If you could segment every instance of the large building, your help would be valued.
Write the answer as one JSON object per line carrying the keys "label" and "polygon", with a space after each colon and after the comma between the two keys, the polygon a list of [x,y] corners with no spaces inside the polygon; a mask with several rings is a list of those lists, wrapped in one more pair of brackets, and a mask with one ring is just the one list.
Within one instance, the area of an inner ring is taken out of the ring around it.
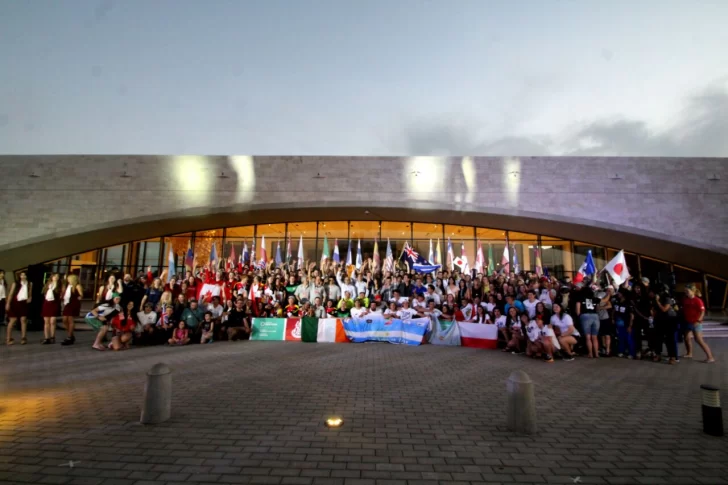
{"label": "large building", "polygon": [[342,255],[361,240],[363,256],[372,254],[375,239],[382,257],[389,239],[396,254],[406,241],[427,255],[431,241],[444,255],[449,240],[457,257],[463,250],[472,259],[479,244],[494,255],[494,263],[499,266],[507,240],[510,260],[525,270],[535,267],[535,249],[539,249],[544,267],[558,277],[574,273],[591,249],[598,268],[623,248],[631,272],[679,287],[690,281],[701,285],[711,308],[725,308],[728,295],[728,172],[725,159],[651,158],[491,157],[276,157],[226,156],[71,156],[0,156],[2,229],[0,233],[0,264],[8,273],[45,263],[47,271],[77,272],[90,297],[104,272],[114,268],[135,274],[151,265],[154,272],[166,267],[170,247],[178,270],[182,272],[188,247],[193,248],[197,263],[206,263],[213,244],[224,260],[233,250],[239,256],[244,244],[261,248],[263,237],[269,259],[274,257],[278,243],[284,256],[289,238],[294,256],[302,239],[306,259],[320,260],[325,236],[332,251],[336,240]]}

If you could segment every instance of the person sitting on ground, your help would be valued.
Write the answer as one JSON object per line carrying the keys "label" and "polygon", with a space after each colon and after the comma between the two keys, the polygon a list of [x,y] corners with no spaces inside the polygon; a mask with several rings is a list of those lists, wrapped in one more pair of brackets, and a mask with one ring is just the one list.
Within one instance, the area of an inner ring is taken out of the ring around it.
{"label": "person sitting on ground", "polygon": [[557,348],[558,342],[555,337],[555,333],[549,324],[545,324],[541,315],[537,315],[535,321],[540,329],[541,337],[541,343],[545,353],[544,360],[548,363],[553,363],[554,361],[553,357],[554,353]]}
{"label": "person sitting on ground", "polygon": [[236,299],[234,307],[228,316],[226,333],[229,341],[248,340],[251,334],[251,328],[244,307],[242,299]]}
{"label": "person sitting on ground", "polygon": [[208,311],[204,313],[202,322],[199,326],[200,332],[200,344],[212,343],[214,340],[214,335],[215,325],[212,319],[212,313]]}
{"label": "person sitting on ground", "polygon": [[189,302],[189,307],[184,309],[181,315],[181,321],[184,321],[187,329],[189,330],[191,342],[195,343],[200,341],[200,324],[204,319],[204,311],[199,307],[196,299],[191,299]]}
{"label": "person sitting on ground", "polygon": [[496,307],[493,308],[494,322],[498,330],[500,336],[504,342],[508,343],[510,339],[509,335],[509,331],[506,322],[506,316],[502,315],[500,309]]}
{"label": "person sitting on ground", "polygon": [[113,292],[111,300],[101,304],[95,308],[86,316],[85,320],[97,333],[95,340],[92,346],[95,350],[103,351],[106,350],[102,343],[111,324],[112,319],[123,311],[120,307],[121,297],[119,293]]}
{"label": "person sitting on ground", "polygon": [[168,341],[169,345],[187,345],[190,341],[188,328],[187,330],[184,322],[180,321],[177,328],[174,331],[172,337]]}
{"label": "person sitting on ground", "polygon": [[541,358],[545,351],[541,337],[541,329],[535,320],[530,320],[527,313],[523,313],[520,318],[522,326],[525,326],[528,339],[526,350],[526,356],[534,358]]}
{"label": "person sitting on ground", "polygon": [[[525,327],[522,322],[517,310],[515,307],[511,307],[507,316],[506,324],[510,334],[510,338],[504,352],[511,351],[515,354],[518,354],[522,352],[522,348],[525,338]],[[528,320],[526,315],[526,321]]]}
{"label": "person sitting on ground", "polygon": [[109,348],[115,351],[126,350],[130,348],[134,332],[137,326],[136,312],[134,310],[134,301],[128,301],[124,312],[115,317],[112,322],[112,339]]}

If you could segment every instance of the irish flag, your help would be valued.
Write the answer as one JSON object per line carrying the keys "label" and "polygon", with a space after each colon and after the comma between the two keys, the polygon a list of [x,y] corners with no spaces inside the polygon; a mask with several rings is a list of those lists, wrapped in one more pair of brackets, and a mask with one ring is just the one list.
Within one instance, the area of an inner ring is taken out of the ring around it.
{"label": "irish flag", "polygon": [[344,329],[342,320],[335,318],[325,318],[319,319],[311,317],[304,317],[302,320],[302,326],[301,341],[306,342],[348,343],[349,342]]}
{"label": "irish flag", "polygon": [[465,347],[470,347],[488,349],[497,349],[498,330],[496,324],[481,324],[457,322],[460,330],[461,345]]}

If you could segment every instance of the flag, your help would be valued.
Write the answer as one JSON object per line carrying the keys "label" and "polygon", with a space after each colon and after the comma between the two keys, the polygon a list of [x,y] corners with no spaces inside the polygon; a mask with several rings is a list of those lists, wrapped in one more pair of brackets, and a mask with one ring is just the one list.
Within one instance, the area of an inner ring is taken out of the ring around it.
{"label": "flag", "polygon": [[259,313],[257,304],[256,299],[256,295],[257,285],[251,282],[249,292],[248,299],[250,300],[252,309],[255,316],[258,316]]}
{"label": "flag", "polygon": [[291,245],[291,241],[290,234],[287,239],[286,252],[286,263],[291,263],[292,258]]}
{"label": "flag", "polygon": [[478,246],[476,255],[475,264],[476,273],[484,273],[484,256],[482,248],[482,244],[479,240],[478,242]]}
{"label": "flag", "polygon": [[540,248],[536,247],[534,253],[535,251],[535,271],[538,277],[541,277],[543,274],[542,262],[541,259]]}
{"label": "flag", "polygon": [[510,262],[508,245],[506,244],[504,247],[503,253],[501,261],[501,267],[502,265],[501,271],[505,273],[506,274],[510,274]]}
{"label": "flag", "polygon": [[334,247],[333,254],[332,258],[335,263],[340,263],[340,257],[338,243],[338,239],[336,238],[334,243]]}
{"label": "flag", "polygon": [[363,260],[362,262],[361,245],[360,239],[358,240],[357,253],[355,265],[356,269],[359,270],[362,266]]}
{"label": "flag", "polygon": [[464,241],[461,241],[461,258],[463,262],[464,263],[462,267],[461,266],[463,272],[467,273],[470,271],[468,259],[466,253],[466,249],[464,243]]}
{"label": "flag", "polygon": [[460,331],[461,341],[461,345],[465,347],[471,347],[487,349],[497,349],[498,330],[496,325],[492,324],[484,324],[457,322]]}
{"label": "flag", "polygon": [[383,271],[387,272],[387,271],[391,272],[394,270],[394,266],[393,255],[389,238],[388,239],[387,248],[386,250],[385,259],[383,267]]}
{"label": "flag", "polygon": [[237,261],[234,245],[231,241],[231,247],[229,256],[227,262],[227,267],[228,271],[230,271],[235,268]]}
{"label": "flag", "polygon": [[256,243],[255,238],[253,238],[251,247],[250,256],[250,265],[253,267],[257,266],[256,255]]}
{"label": "flag", "polygon": [[349,240],[347,251],[346,261],[346,265],[347,267],[352,265],[351,243],[351,240]]}
{"label": "flag", "polygon": [[171,278],[175,276],[176,272],[175,257],[171,243],[170,246],[168,256],[168,262],[167,281],[168,284]]}
{"label": "flag", "polygon": [[379,252],[378,243],[379,242],[375,239],[373,254],[373,258],[374,268],[375,270],[379,268],[381,264],[381,260]]}
{"label": "flag", "polygon": [[624,255],[624,251],[620,250],[617,254],[603,269],[608,272],[614,283],[616,289],[618,289],[630,276]]}
{"label": "flag", "polygon": [[328,260],[329,256],[329,247],[327,237],[325,234],[324,238],[322,255],[321,260],[321,266],[323,267],[324,263]]}
{"label": "flag", "polygon": [[342,320],[335,318],[325,318],[319,319],[311,317],[302,317],[302,326],[301,341],[306,342],[345,343],[349,342],[345,332]]}
{"label": "flag", "polygon": [[489,243],[488,248],[488,276],[491,276],[494,272],[495,265],[494,261],[493,252],[493,248],[491,243]]}
{"label": "flag", "polygon": [[217,268],[218,259],[216,247],[216,243],[214,242],[213,242],[210,254],[209,261],[213,267],[213,268]]}
{"label": "flag", "polygon": [[461,338],[459,326],[457,322],[445,320],[441,321],[436,317],[430,316],[432,330],[429,336],[429,344],[438,345],[461,346]]}
{"label": "flag", "polygon": [[263,268],[267,265],[267,252],[265,244],[265,236],[262,236],[261,240],[260,255],[260,263]]}
{"label": "flag", "polygon": [[545,277],[550,278],[550,276],[549,272],[548,267],[544,267],[544,276],[547,276]]}
{"label": "flag", "polygon": [[304,262],[304,252],[302,235],[301,234],[299,241],[297,256],[298,268],[303,268]]}
{"label": "flag", "polygon": [[441,251],[440,240],[438,237],[435,255],[434,264],[440,264],[442,263],[441,256]]}
{"label": "flag", "polygon": [[413,268],[416,272],[425,273],[431,273],[439,269],[441,265],[432,265],[422,256],[409,246],[409,242],[405,242],[404,248],[400,260],[408,263],[410,268]]}
{"label": "flag", "polygon": [[281,249],[280,245],[280,241],[277,242],[275,257],[275,262],[276,266],[278,266],[282,265]]}
{"label": "flag", "polygon": [[241,254],[242,261],[240,261],[244,264],[248,264],[250,261],[250,255],[249,250],[247,244],[247,242],[243,242],[242,256]]}
{"label": "flag", "polygon": [[453,270],[453,266],[454,254],[450,238],[448,238],[447,255],[447,269],[451,271]]}
{"label": "flag", "polygon": [[518,274],[520,271],[519,265],[517,257],[517,253],[515,245],[513,245],[513,262],[514,274]]}
{"label": "flag", "polygon": [[434,259],[433,246],[432,239],[430,239],[429,244],[428,262],[431,264],[436,264]]}
{"label": "flag", "polygon": [[589,250],[587,254],[586,258],[584,262],[580,267],[574,278],[574,283],[579,283],[584,281],[585,277],[596,274],[596,268],[593,259],[591,250]]}
{"label": "flag", "polygon": [[191,244],[192,243],[188,242],[188,247],[185,258],[185,265],[190,271],[194,269],[194,253],[192,249]]}

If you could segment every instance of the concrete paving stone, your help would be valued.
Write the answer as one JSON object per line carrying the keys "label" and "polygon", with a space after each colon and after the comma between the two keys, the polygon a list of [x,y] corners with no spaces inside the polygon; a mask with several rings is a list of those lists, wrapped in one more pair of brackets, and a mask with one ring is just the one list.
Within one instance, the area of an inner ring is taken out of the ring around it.
{"label": "concrete paving stone", "polygon": [[[268,483],[313,484],[318,478],[342,485],[346,479],[407,481],[407,485],[429,481],[433,485],[469,483],[558,482],[560,478],[580,476],[581,483],[638,483],[637,479],[714,484],[728,476],[728,438],[709,438],[700,432],[700,394],[694,382],[708,382],[728,389],[726,359],[720,358],[728,348],[728,342],[712,341],[719,362],[713,367],[687,361],[676,367],[611,359],[595,362],[578,361],[547,366],[515,356],[473,349],[424,346],[411,348],[375,344],[351,346],[262,342],[218,343],[213,347],[145,348],[117,354],[90,352],[90,334],[80,333],[76,347],[51,349],[30,345],[23,348],[0,348],[1,377],[8,391],[2,398],[18,403],[35,402],[9,420],[0,415],[0,480],[12,483],[37,483],[47,480],[103,479],[103,483],[164,482],[155,475],[187,476],[167,482]],[[514,436],[505,426],[505,379],[516,366],[524,369],[536,382],[540,432],[532,436]],[[161,359],[174,368],[173,418],[158,426],[138,425],[145,370]],[[321,419],[334,413],[345,415],[345,427],[335,431],[321,427]],[[251,368],[244,381],[230,381],[229,374],[210,371],[220,368]],[[424,402],[448,413],[412,414]],[[573,410],[568,423],[554,410],[567,401]],[[129,374],[111,382],[106,377],[122,364]],[[70,460],[81,461],[72,474],[57,465]],[[382,379],[392,365],[402,371],[400,376]],[[199,421],[200,408],[209,410],[209,420]],[[267,474],[252,474],[249,470],[268,470]],[[473,408],[473,402],[490,404]]]}

